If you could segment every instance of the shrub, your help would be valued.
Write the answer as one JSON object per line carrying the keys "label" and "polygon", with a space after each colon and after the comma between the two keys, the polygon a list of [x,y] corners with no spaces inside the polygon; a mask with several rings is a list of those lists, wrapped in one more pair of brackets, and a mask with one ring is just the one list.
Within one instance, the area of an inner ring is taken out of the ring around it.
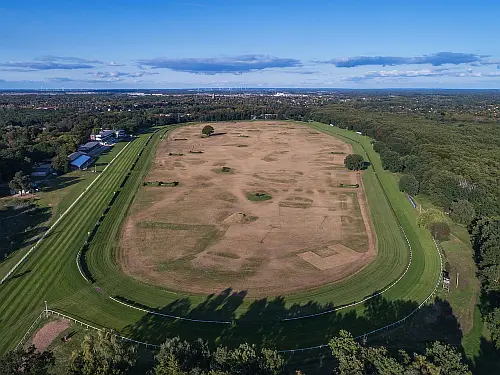
{"label": "shrub", "polygon": [[202,130],[202,134],[209,136],[214,133],[215,130],[214,130],[213,126],[209,125],[205,125]]}
{"label": "shrub", "polygon": [[364,160],[362,156],[358,154],[350,154],[345,158],[344,163],[345,167],[350,170],[360,170],[364,168],[365,164],[364,165]]}
{"label": "shrub", "polygon": [[266,193],[264,192],[257,192],[253,193],[248,193],[247,195],[247,199],[251,201],[264,201],[272,199],[272,197]]}
{"label": "shrub", "polygon": [[448,240],[450,235],[450,228],[448,224],[444,222],[434,222],[430,224],[429,229],[434,239],[441,241]]}

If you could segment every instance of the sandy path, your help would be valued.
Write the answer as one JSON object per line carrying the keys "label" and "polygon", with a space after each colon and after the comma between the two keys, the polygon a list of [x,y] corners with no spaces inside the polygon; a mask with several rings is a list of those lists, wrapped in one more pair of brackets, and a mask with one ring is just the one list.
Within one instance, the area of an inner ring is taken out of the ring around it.
{"label": "sandy path", "polygon": [[37,348],[40,352],[46,350],[51,343],[58,337],[58,335],[68,328],[70,326],[70,322],[67,320],[56,320],[46,324],[40,329],[36,333],[33,338],[31,343]]}

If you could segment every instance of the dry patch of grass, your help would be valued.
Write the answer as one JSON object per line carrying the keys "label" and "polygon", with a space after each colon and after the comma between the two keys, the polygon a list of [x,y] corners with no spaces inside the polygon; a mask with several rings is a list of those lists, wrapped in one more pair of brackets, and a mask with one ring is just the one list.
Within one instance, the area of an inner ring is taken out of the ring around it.
{"label": "dry patch of grass", "polygon": [[[351,147],[339,140],[316,132],[310,133],[309,128],[274,122],[218,123],[215,130],[222,135],[200,139],[202,125],[180,127],[169,134],[170,141],[162,142],[157,152],[156,163],[146,179],[150,181],[183,181],[176,189],[157,189],[146,186],[141,188],[123,230],[119,259],[124,272],[145,281],[177,290],[206,293],[218,292],[228,287],[246,291],[253,296],[282,294],[317,286],[344,278],[360,269],[374,258],[376,240],[369,241],[366,223],[359,210],[358,195],[363,189],[352,190],[338,187],[340,182],[357,183],[357,174],[344,169],[341,153],[351,153]],[[230,141],[252,132],[259,136],[245,137],[245,147]],[[189,150],[203,150],[203,155],[191,155]],[[187,155],[182,158],[168,157],[169,153]],[[171,141],[185,137],[184,143]],[[330,151],[340,155],[328,155]],[[331,168],[325,176],[325,168]]]}

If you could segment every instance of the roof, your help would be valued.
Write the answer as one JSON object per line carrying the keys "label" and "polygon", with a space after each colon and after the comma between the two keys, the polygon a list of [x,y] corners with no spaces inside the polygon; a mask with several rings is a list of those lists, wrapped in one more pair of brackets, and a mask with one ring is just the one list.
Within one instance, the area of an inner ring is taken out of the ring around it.
{"label": "roof", "polygon": [[71,162],[71,165],[75,166],[79,168],[91,159],[92,158],[86,155],[81,155],[76,159]]}
{"label": "roof", "polygon": [[51,168],[50,164],[49,166],[45,165],[37,167],[36,167],[32,169],[32,172],[44,172],[48,170],[49,172]]}
{"label": "roof", "polygon": [[68,158],[70,161],[71,162],[79,157],[83,155],[86,155],[82,152],[79,151],[72,153],[68,155]]}
{"label": "roof", "polygon": [[89,142],[83,145],[79,146],[79,149],[90,149],[100,145],[99,142]]}
{"label": "roof", "polygon": [[114,134],[116,132],[113,130],[104,130],[102,131],[98,134],[102,137],[105,136],[103,137]]}

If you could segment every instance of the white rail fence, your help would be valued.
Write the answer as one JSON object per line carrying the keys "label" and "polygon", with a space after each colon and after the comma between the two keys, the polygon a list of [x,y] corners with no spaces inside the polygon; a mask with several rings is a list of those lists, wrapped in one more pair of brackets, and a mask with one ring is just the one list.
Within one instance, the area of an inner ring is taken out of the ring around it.
{"label": "white rail fence", "polygon": [[[406,316],[394,322],[384,326],[356,336],[355,339],[367,338],[368,336],[373,335],[385,330],[388,330],[398,325],[403,323],[411,317],[427,303],[431,299],[438,289],[441,282],[441,277],[443,266],[441,253],[436,242],[434,241],[437,252],[439,256],[440,264],[440,275],[432,292],[412,311]],[[81,321],[66,314],[50,309],[46,307],[34,321],[17,346],[16,349],[24,344],[32,332],[35,326],[39,323],[43,316],[47,317],[50,315],[54,315],[80,325],[83,327],[97,331],[105,330],[105,328],[100,328]],[[280,353],[293,353],[320,349],[328,347],[328,344],[321,344],[321,345],[277,351]],[[143,345],[148,348],[159,348],[160,345],[148,343],[117,334],[115,334],[116,337],[129,342],[140,345]],[[149,311],[137,308],[148,313],[153,313]],[[165,314],[156,314],[160,316]]]}
{"label": "white rail fence", "polygon": [[53,230],[57,225],[71,210],[76,204],[88,191],[101,177],[104,173],[131,143],[130,141],[109,163],[104,169],[89,185],[63,213],[59,217],[48,229],[29,251],[14,265],[11,269],[0,281],[0,285],[4,283],[12,274],[40,244]]}

